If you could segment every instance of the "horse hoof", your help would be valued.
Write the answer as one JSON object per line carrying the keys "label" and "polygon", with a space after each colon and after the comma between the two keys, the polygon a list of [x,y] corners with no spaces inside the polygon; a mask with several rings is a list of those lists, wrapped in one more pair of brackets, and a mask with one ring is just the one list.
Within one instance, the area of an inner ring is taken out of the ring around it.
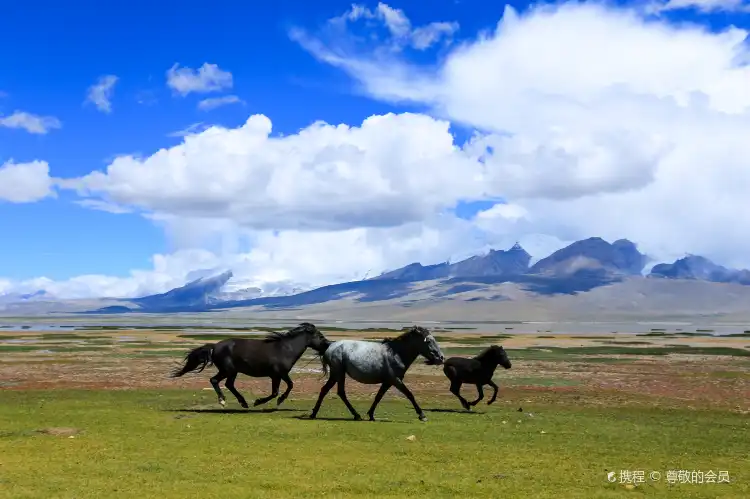
{"label": "horse hoof", "polygon": [[316,419],[316,414],[311,414],[307,417],[309,417],[309,419]]}
{"label": "horse hoof", "polygon": [[355,415],[354,418],[355,421],[361,421],[362,419],[363,418],[359,415]]}
{"label": "horse hoof", "polygon": [[247,403],[246,402],[242,402],[241,405],[242,408],[248,409],[249,407]]}
{"label": "horse hoof", "polygon": [[420,421],[425,422],[427,421],[427,417],[424,415],[420,415],[419,418]]}
{"label": "horse hoof", "polygon": [[255,402],[254,400],[253,406],[255,407],[259,405],[261,405],[262,402],[258,400],[256,400]]}
{"label": "horse hoof", "polygon": [[219,399],[219,404],[223,407],[227,406],[226,405],[226,401],[222,399],[220,401]]}

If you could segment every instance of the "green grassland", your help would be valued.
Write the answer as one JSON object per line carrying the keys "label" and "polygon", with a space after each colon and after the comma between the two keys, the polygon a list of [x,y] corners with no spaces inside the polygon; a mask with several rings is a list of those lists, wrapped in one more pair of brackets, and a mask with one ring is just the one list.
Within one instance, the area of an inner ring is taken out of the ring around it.
{"label": "green grassland", "polygon": [[[298,419],[308,413],[314,401],[293,396],[278,412],[219,410],[211,390],[56,391],[0,391],[0,497],[19,498],[220,497],[224,498],[407,497],[609,498],[620,497],[750,497],[749,417],[720,410],[679,410],[648,407],[619,407],[613,402],[597,407],[580,407],[569,397],[524,401],[522,413],[517,411],[520,400],[510,403],[502,397],[492,407],[481,403],[474,414],[458,411],[455,399],[415,395],[428,412],[429,422],[420,423],[405,398],[389,393],[376,414],[382,421],[352,422],[341,401],[333,394],[325,401],[318,420]],[[667,470],[729,471],[731,483],[666,484]],[[607,471],[644,470],[647,482],[631,488],[606,481]],[[352,396],[352,403],[364,414],[372,399]],[[658,484],[648,479],[649,471],[661,471],[662,477]]]}
{"label": "green grassland", "polygon": [[[466,413],[449,393],[441,371],[415,368],[406,380],[430,419],[421,424],[407,400],[392,389],[378,408],[377,422],[354,422],[333,390],[315,422],[301,417],[309,412],[322,379],[295,372],[295,391],[279,412],[243,411],[227,391],[230,410],[221,410],[205,375],[195,388],[165,389],[175,386],[166,375],[191,347],[226,337],[262,334],[275,328],[238,328],[213,334],[168,328],[130,328],[125,342],[118,327],[63,333],[9,332],[0,336],[0,389],[0,416],[0,498],[200,497],[245,498],[385,497],[590,498],[629,497],[750,497],[750,418],[746,401],[750,345],[742,341],[750,332],[715,340],[709,331],[672,333],[659,330],[630,335],[574,336],[493,334],[470,336],[435,330],[445,355],[475,355],[492,343],[504,344],[514,368],[495,377],[502,389],[495,405],[478,404],[474,413]],[[668,470],[729,472],[731,483],[665,483]],[[607,481],[607,472],[644,470],[647,481],[634,487]],[[373,400],[350,381],[346,385],[353,403],[363,415]],[[53,390],[40,390],[38,383],[51,380],[99,384],[110,389],[72,389],[62,382]],[[368,338],[398,335],[398,329],[371,329],[354,332],[351,337]],[[300,359],[300,368],[318,367],[311,354]],[[242,376],[237,385],[249,397],[251,390]],[[464,385],[463,395],[473,400],[476,388]],[[658,483],[648,479],[650,470],[662,473]],[[145,390],[132,382],[155,383]],[[37,388],[20,391],[23,382]],[[154,372],[165,375],[164,381],[155,380]],[[322,328],[336,334],[340,328]],[[485,389],[485,403],[492,391]]]}

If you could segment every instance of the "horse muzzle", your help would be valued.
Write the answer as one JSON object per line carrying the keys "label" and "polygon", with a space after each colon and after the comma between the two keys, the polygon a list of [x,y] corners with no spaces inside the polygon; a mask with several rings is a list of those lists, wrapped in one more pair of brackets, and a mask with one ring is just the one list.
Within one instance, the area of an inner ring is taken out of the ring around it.
{"label": "horse muzzle", "polygon": [[441,356],[435,359],[430,359],[425,362],[428,365],[441,365],[443,364],[445,359],[444,356]]}

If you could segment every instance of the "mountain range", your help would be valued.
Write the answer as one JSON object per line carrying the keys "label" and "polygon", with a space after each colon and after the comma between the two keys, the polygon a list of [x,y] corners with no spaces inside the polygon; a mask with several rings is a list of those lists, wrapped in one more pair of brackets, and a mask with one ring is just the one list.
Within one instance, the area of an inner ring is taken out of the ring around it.
{"label": "mountain range", "polygon": [[618,312],[636,313],[659,305],[658,314],[683,314],[698,313],[710,303],[714,306],[704,313],[731,313],[750,308],[750,271],[730,269],[717,264],[702,256],[689,255],[670,264],[660,263],[644,273],[649,257],[639,251],[633,242],[623,238],[610,243],[597,236],[572,243],[531,265],[532,256],[518,244],[507,250],[494,250],[458,262],[429,265],[415,263],[363,280],[334,284],[307,290],[299,286],[281,285],[273,289],[239,288],[232,281],[232,271],[215,272],[201,271],[192,276],[201,276],[165,293],[128,299],[110,299],[64,302],[51,299],[43,292],[26,295],[0,297],[0,308],[18,313],[31,312],[72,311],[93,314],[195,312],[243,310],[255,313],[333,313],[348,315],[377,310],[398,315],[410,310],[428,310],[440,314],[452,310],[457,316],[472,308],[485,317],[524,311],[526,321],[557,309],[557,315]]}

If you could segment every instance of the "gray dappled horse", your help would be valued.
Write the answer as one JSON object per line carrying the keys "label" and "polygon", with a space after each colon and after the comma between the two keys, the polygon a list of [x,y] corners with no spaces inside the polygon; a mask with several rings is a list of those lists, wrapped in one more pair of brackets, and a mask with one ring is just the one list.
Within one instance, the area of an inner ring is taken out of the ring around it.
{"label": "gray dappled horse", "polygon": [[422,422],[427,418],[410,391],[403,383],[403,378],[411,364],[421,355],[426,358],[428,365],[439,365],[444,361],[444,357],[434,337],[426,328],[414,326],[396,338],[389,338],[378,342],[358,340],[341,340],[332,342],[321,356],[324,369],[330,368],[330,377],[322,388],[317,402],[310,416],[311,420],[316,417],[324,398],[333,386],[338,383],[338,394],[356,421],[362,419],[347,399],[345,391],[345,381],[347,374],[356,381],[365,384],[382,384],[367,414],[370,420],[374,422],[374,411],[381,399],[390,387],[394,386],[409,399]]}

